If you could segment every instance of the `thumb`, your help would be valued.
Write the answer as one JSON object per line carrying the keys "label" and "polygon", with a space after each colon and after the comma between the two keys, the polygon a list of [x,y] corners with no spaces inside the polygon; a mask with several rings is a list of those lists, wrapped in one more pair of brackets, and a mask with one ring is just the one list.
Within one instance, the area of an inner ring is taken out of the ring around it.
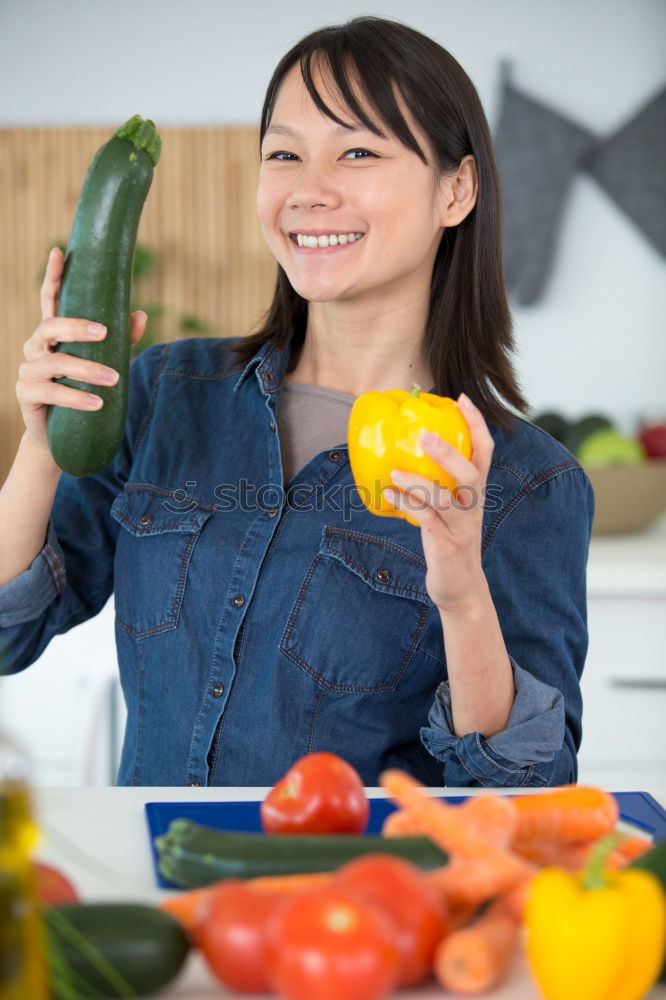
{"label": "thumb", "polygon": [[136,343],[143,335],[147,326],[148,316],[146,312],[142,310],[139,310],[131,314],[131,337],[132,343]]}

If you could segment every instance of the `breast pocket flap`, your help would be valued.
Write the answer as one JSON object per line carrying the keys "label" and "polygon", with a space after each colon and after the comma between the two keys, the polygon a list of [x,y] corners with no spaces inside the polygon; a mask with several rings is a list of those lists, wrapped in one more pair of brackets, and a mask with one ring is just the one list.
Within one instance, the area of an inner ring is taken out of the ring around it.
{"label": "breast pocket flap", "polygon": [[156,495],[143,490],[129,490],[119,495],[112,504],[111,515],[122,527],[136,537],[144,537],[169,532],[180,532],[191,533],[199,531],[212,512],[198,507],[191,509],[184,505],[179,504],[167,495]]}
{"label": "breast pocket flap", "polygon": [[345,531],[326,525],[320,551],[324,554],[338,560],[377,591],[411,599],[427,604],[432,604],[425,586],[426,560],[410,549],[389,539],[374,537],[356,532]]}

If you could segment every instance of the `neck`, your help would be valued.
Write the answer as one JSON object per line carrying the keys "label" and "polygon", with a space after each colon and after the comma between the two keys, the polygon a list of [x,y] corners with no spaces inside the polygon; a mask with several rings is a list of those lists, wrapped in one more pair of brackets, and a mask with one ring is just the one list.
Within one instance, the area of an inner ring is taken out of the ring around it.
{"label": "neck", "polygon": [[321,386],[357,396],[365,392],[398,389],[410,390],[415,381],[426,392],[436,383],[427,359],[424,343],[425,319],[409,308],[391,314],[383,310],[374,316],[366,315],[363,322],[346,318],[325,308],[333,303],[309,303],[308,320],[304,342],[292,356],[286,378],[292,381]]}

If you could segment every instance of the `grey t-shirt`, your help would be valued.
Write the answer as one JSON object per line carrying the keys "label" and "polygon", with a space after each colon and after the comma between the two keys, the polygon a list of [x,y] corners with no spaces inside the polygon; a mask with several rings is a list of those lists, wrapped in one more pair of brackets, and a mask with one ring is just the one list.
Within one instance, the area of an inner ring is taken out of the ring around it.
{"label": "grey t-shirt", "polygon": [[282,454],[284,480],[285,484],[319,452],[347,443],[347,432],[349,415],[356,396],[323,387],[284,380],[277,411],[279,436]]}

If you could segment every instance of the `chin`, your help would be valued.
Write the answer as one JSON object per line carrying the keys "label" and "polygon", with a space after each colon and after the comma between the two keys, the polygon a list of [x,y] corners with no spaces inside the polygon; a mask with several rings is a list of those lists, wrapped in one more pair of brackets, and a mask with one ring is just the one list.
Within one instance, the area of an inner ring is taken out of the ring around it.
{"label": "chin", "polygon": [[334,286],[326,283],[319,283],[311,281],[301,281],[293,280],[292,276],[287,273],[287,277],[291,285],[298,295],[309,302],[326,302],[348,298],[351,291],[338,285]]}

